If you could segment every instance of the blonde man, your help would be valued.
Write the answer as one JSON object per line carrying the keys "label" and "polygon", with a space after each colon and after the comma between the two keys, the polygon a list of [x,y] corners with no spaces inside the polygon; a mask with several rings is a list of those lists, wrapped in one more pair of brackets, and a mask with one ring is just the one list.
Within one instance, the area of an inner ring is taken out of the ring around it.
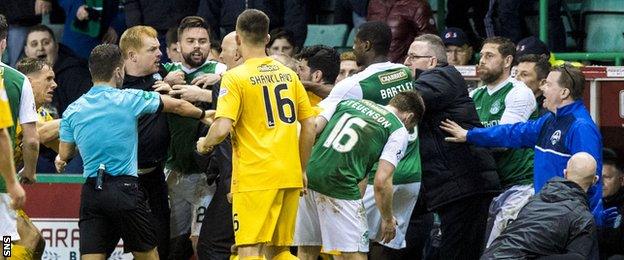
{"label": "blonde man", "polygon": [[[305,169],[314,139],[314,114],[305,91],[295,72],[276,61],[266,56],[265,47],[269,40],[268,31],[269,19],[263,12],[253,9],[248,9],[238,16],[236,27],[236,38],[238,49],[244,60],[243,64],[224,73],[219,94],[218,105],[214,121],[206,138],[201,138],[197,143],[198,152],[206,153],[223,140],[232,132],[233,148],[232,175],[233,213],[235,241],[240,259],[273,259],[296,259],[288,250],[293,241],[295,223],[300,192],[305,190],[306,179],[302,169]],[[301,122],[301,132],[298,138],[296,121]]]}
{"label": "blonde man", "polygon": [[[164,172],[164,164],[166,160],[169,143],[169,131],[166,115],[161,113],[154,113],[141,116],[138,120],[138,181],[140,186],[144,188],[154,220],[158,244],[158,253],[161,259],[167,259],[169,251],[170,227],[170,211],[168,201],[168,190]],[[156,30],[148,26],[135,26],[125,30],[120,39],[120,46],[124,60],[125,70],[124,82],[121,88],[166,93],[171,89],[169,85],[161,81],[158,72],[162,54],[160,48]]]}

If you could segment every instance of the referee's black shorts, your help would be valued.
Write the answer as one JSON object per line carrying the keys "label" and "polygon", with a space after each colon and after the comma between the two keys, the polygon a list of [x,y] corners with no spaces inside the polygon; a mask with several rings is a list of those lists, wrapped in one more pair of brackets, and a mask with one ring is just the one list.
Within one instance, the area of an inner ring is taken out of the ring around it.
{"label": "referee's black shorts", "polygon": [[129,176],[113,176],[105,175],[103,190],[95,190],[95,178],[88,178],[82,188],[79,225],[80,241],[80,254],[109,254],[115,247],[121,238],[124,243],[124,251],[129,252],[145,252],[155,248],[157,244],[156,231],[152,224],[155,220],[151,213],[144,193],[139,187],[137,177]]}

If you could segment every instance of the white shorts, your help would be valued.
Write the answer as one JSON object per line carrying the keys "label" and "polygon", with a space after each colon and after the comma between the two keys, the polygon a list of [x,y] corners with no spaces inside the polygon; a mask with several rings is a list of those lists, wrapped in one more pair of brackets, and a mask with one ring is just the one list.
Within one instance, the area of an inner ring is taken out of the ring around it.
{"label": "white shorts", "polygon": [[330,197],[308,189],[308,194],[300,198],[296,224],[295,229],[294,246],[322,246],[322,252],[328,253],[345,252],[368,252],[369,245],[368,230],[364,207],[361,200],[343,200]]}
{"label": "white shorts", "polygon": [[208,206],[212,199],[216,190],[216,184],[207,185],[205,174],[182,174],[176,171],[166,171],[167,180],[169,187],[169,191],[171,215],[170,237],[174,238],[187,233],[190,231],[192,236],[199,236],[204,215]]}
{"label": "white shorts", "polygon": [[534,189],[532,184],[528,184],[526,185],[515,185],[505,191],[497,197],[493,199],[489,210],[488,227],[492,227],[489,233],[486,231],[488,238],[486,248],[490,246],[493,241],[503,232],[511,221],[515,220],[520,211],[534,194]]}
{"label": "white shorts", "polygon": [[396,229],[396,237],[388,243],[382,243],[379,231],[381,228],[381,214],[375,202],[373,185],[367,185],[366,191],[363,200],[366,211],[369,229],[369,238],[387,247],[395,249],[401,249],[406,247],[405,237],[411,216],[418,197],[421,184],[419,181],[414,183],[393,185],[393,195],[392,212],[397,221],[398,225]]}
{"label": "white shorts", "polygon": [[17,212],[10,207],[11,197],[6,193],[0,193],[0,236],[11,236],[11,241],[15,242],[16,241],[21,240],[17,230]]}

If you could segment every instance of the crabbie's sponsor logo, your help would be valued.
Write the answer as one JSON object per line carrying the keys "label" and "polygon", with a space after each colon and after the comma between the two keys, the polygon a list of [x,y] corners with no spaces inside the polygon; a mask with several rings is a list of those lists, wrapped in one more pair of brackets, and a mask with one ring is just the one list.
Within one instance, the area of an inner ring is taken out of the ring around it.
{"label": "crabbie's sponsor logo", "polygon": [[386,84],[401,80],[407,79],[408,77],[407,72],[404,70],[399,70],[399,71],[387,73],[382,74],[378,76],[380,81],[382,84]]}

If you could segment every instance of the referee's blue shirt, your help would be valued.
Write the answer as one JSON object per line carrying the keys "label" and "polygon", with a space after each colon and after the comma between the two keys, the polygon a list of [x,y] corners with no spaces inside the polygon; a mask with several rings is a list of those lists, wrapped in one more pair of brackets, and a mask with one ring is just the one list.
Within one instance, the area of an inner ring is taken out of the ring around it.
{"label": "referee's blue shirt", "polygon": [[135,89],[120,90],[107,85],[96,85],[74,102],[64,111],[60,126],[59,138],[62,142],[75,143],[84,161],[83,177],[96,177],[99,164],[105,164],[107,174],[115,176],[124,175],[137,176],[137,155],[138,137],[137,122],[140,115],[157,112],[161,103],[159,94]]}

